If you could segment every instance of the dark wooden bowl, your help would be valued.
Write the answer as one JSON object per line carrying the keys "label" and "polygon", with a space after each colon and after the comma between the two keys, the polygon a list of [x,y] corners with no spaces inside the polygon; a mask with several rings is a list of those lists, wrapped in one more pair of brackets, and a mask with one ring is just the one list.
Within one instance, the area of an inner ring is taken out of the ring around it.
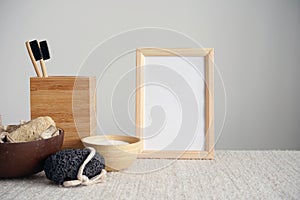
{"label": "dark wooden bowl", "polygon": [[0,143],[0,178],[8,178],[21,177],[31,175],[42,171],[45,159],[52,154],[60,150],[62,146],[63,142],[64,135],[64,131],[60,129],[60,134],[57,136],[48,139],[44,139],[30,142],[12,143]]}

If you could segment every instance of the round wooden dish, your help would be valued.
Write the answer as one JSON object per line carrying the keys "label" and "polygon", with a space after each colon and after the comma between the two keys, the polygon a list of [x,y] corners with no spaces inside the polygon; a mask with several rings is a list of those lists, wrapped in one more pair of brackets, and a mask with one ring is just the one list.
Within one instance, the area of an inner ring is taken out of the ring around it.
{"label": "round wooden dish", "polygon": [[[108,171],[118,171],[127,168],[135,161],[140,150],[141,141],[138,138],[129,136],[111,135],[99,135],[95,136],[91,136],[81,139],[85,147],[91,147],[95,148],[97,152],[103,156],[105,160],[105,169]],[[129,143],[127,144],[120,144],[112,145],[102,144],[108,141],[113,141],[119,141]]]}
{"label": "round wooden dish", "polygon": [[11,143],[4,143],[0,144],[0,178],[7,178],[20,177],[29,175],[37,173],[43,170],[44,165],[44,161],[47,157],[56,152],[60,150],[63,142],[64,136],[64,131],[61,129],[59,129],[60,133],[59,135],[48,139],[43,139],[29,142]]}

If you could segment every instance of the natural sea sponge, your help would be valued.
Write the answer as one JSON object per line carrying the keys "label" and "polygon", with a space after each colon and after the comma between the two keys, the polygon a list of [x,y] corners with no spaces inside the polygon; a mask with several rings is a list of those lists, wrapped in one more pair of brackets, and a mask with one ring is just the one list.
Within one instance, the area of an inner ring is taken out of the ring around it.
{"label": "natural sea sponge", "polygon": [[[62,184],[65,181],[76,180],[77,178],[78,170],[85,160],[90,153],[90,149],[67,149],[58,152],[50,156],[45,160],[44,169],[47,178],[53,181],[58,184]],[[97,153],[96,153],[90,162],[88,162],[84,169],[83,174],[90,178],[91,178],[101,173],[101,172],[105,167],[105,162],[103,156]]]}

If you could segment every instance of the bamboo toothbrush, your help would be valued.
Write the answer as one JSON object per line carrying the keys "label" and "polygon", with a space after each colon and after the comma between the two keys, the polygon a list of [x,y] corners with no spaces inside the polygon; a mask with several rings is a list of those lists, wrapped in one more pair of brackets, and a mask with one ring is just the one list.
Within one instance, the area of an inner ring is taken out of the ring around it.
{"label": "bamboo toothbrush", "polygon": [[41,66],[43,73],[44,77],[48,77],[46,68],[44,60],[46,60],[50,59],[50,55],[47,43],[47,41],[46,40],[39,42],[40,51],[42,56],[42,57],[40,61]]}
{"label": "bamboo toothbrush", "polygon": [[43,76],[44,77],[48,77],[45,64],[43,60],[42,54],[41,51],[39,44],[37,40],[34,40],[29,42],[33,55],[36,61],[40,61],[40,64],[42,68]]}
{"label": "bamboo toothbrush", "polygon": [[29,41],[26,41],[26,44],[25,42],[27,50],[33,65],[36,73],[38,77],[42,77],[42,75],[39,70],[38,68],[38,64],[37,63],[32,49]]}

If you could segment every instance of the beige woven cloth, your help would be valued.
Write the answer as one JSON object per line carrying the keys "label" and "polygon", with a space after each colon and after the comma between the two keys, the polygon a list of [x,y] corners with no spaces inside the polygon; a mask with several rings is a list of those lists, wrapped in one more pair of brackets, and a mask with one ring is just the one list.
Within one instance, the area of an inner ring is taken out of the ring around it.
{"label": "beige woven cloth", "polygon": [[174,200],[181,199],[300,199],[300,151],[217,151],[215,160],[211,161],[197,160],[179,160],[170,162],[170,160],[144,159],[137,160],[134,165],[127,170],[122,172],[108,173],[106,182],[88,186],[83,186],[72,188],[59,187],[46,179],[44,173],[40,173],[31,177],[20,179],[16,179],[0,180],[0,199],[49,199],[53,200],[57,199],[61,200],[68,199],[102,199],[106,200],[111,199],[170,199]]}

